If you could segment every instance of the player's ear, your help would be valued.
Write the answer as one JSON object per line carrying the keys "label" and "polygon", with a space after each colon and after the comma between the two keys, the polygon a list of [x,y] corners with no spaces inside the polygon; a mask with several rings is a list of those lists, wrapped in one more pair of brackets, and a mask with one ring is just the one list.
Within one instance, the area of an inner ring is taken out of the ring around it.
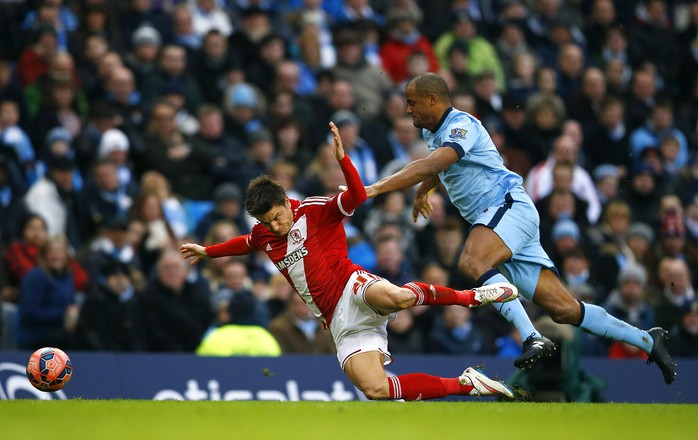
{"label": "player's ear", "polygon": [[287,195],[285,198],[285,203],[286,207],[290,209],[291,208],[291,204],[290,200]]}

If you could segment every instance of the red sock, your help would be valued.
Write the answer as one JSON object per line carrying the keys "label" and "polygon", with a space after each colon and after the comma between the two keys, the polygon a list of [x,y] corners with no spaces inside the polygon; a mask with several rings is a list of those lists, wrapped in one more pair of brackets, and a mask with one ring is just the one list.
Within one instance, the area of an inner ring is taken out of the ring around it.
{"label": "red sock", "polygon": [[471,290],[454,290],[452,288],[418,282],[411,282],[401,287],[409,289],[416,294],[416,298],[415,305],[459,305],[467,307],[480,305],[474,298],[474,292]]}
{"label": "red sock", "polygon": [[468,395],[473,388],[471,385],[461,385],[457,378],[444,378],[421,373],[412,373],[398,376],[388,377],[390,399],[404,399],[409,401],[416,400],[424,400],[443,397],[450,395]]}

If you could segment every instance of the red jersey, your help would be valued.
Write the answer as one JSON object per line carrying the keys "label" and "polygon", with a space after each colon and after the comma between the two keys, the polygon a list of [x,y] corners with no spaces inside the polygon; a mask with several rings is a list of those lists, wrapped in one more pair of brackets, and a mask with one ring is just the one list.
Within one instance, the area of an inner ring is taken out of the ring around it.
{"label": "red jersey", "polygon": [[235,238],[224,243],[206,247],[207,253],[210,257],[245,254],[258,250],[264,251],[278,269],[305,301],[317,317],[321,318],[326,326],[330,323],[336,305],[352,272],[363,269],[348,259],[347,242],[342,222],[346,216],[352,215],[355,208],[361,204],[366,198],[365,190],[357,172],[346,155],[340,163],[347,182],[348,191],[332,197],[308,197],[303,201],[291,200],[291,209],[294,215],[294,221],[288,234],[282,237],[278,237],[261,224],[257,223],[249,234]]}

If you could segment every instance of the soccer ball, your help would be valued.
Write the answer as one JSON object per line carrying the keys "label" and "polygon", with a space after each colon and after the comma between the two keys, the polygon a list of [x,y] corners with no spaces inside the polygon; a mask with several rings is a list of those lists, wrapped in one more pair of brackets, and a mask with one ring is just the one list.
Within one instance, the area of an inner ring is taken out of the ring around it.
{"label": "soccer ball", "polygon": [[30,357],[26,370],[27,377],[32,385],[38,390],[48,392],[56,391],[62,389],[72,376],[73,369],[71,361],[65,352],[57,348],[49,347],[37,349]]}

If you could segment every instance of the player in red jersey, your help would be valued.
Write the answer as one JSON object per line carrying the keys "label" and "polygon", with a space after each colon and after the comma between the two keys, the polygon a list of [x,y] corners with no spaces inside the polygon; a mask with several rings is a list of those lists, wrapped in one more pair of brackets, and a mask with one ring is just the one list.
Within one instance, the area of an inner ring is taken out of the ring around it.
{"label": "player in red jersey", "polygon": [[519,296],[514,285],[502,283],[471,290],[458,291],[447,287],[412,282],[400,287],[366,271],[348,259],[346,238],[342,221],[367,199],[366,192],[357,171],[344,151],[337,127],[331,121],[330,128],[334,137],[334,151],[347,183],[347,190],[332,197],[308,197],[302,202],[288,198],[282,186],[268,176],[261,176],[251,181],[245,193],[245,205],[248,212],[259,221],[249,234],[233,238],[225,242],[205,247],[197,244],[188,243],[181,246],[180,253],[194,264],[204,258],[249,254],[262,249],[333,336],[340,365],[347,377],[370,399],[396,399],[415,400],[436,398],[451,395],[491,395],[512,398],[513,394],[505,384],[491,379],[475,368],[468,368],[457,378],[444,378],[421,373],[413,373],[388,378],[383,367],[393,361],[387,346],[387,324],[389,314],[421,304],[455,305],[477,307],[494,302],[507,302]]}

